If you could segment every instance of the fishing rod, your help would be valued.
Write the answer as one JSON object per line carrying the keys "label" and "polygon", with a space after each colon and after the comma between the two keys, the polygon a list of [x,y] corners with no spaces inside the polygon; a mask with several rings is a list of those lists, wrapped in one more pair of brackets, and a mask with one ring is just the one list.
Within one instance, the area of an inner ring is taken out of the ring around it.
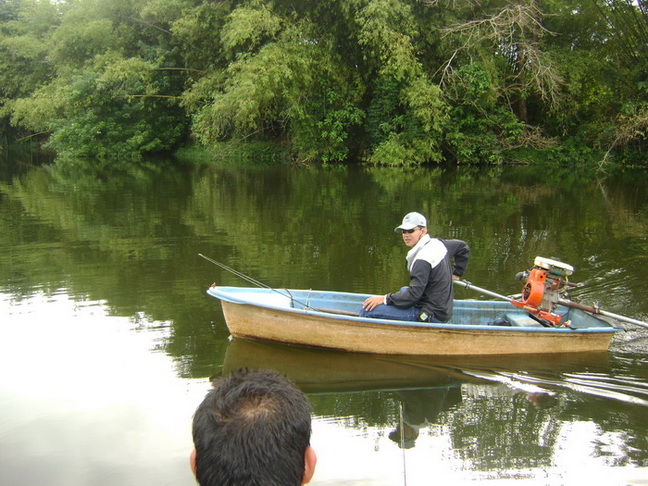
{"label": "fishing rod", "polygon": [[285,296],[285,294],[283,294],[279,291],[265,284],[230,267],[209,257],[202,254],[198,252],[198,256],[210,262],[248,282],[256,286],[277,292]]}
{"label": "fishing rod", "polygon": [[[589,306],[582,304],[562,299],[560,299],[556,302],[560,305],[585,311],[589,313],[601,315],[648,328],[648,323],[643,321],[605,311],[593,306]],[[519,304],[519,302],[514,299],[476,286],[467,281],[455,280],[452,282],[467,289],[471,289],[489,296],[501,299],[511,303]]]}
{"label": "fishing rod", "polygon": [[351,312],[333,309],[315,308],[312,307],[308,304],[295,299],[288,289],[276,289],[245,274],[198,252],[198,256],[223,269],[256,286],[272,291],[289,298],[293,304],[296,303],[303,306],[304,310],[311,309],[316,311],[337,314],[357,317],[358,313]]}
{"label": "fishing rod", "polygon": [[402,453],[403,472],[403,476],[404,486],[407,486],[407,474],[406,465],[405,448],[404,439],[405,441],[404,422],[403,403],[402,400],[399,404],[399,413],[400,435],[400,446]]}

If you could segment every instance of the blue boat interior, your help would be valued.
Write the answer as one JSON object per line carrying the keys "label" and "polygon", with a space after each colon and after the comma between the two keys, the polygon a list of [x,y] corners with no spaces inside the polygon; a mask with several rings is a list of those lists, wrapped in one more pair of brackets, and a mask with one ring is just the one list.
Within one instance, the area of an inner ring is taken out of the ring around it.
{"label": "blue boat interior", "polygon": [[[293,309],[338,314],[353,320],[361,308],[362,303],[370,295],[352,293],[324,291],[275,289],[232,287],[213,287],[208,290],[209,294],[217,298],[234,303],[251,304],[276,308]],[[474,326],[485,326],[532,329],[539,329],[545,327],[525,310],[503,301],[455,300],[453,317],[448,324]],[[614,329],[610,323],[578,309],[559,307],[557,310],[570,329]]]}

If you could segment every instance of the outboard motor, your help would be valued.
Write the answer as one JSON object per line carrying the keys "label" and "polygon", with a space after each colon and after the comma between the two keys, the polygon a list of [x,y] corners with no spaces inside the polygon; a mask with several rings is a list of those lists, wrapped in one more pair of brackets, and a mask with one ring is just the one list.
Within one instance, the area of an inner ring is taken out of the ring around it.
{"label": "outboard motor", "polygon": [[530,270],[518,273],[516,279],[526,281],[522,290],[521,300],[512,302],[513,304],[526,310],[532,314],[554,326],[563,326],[561,315],[555,313],[557,307],[568,287],[575,285],[568,282],[568,277],[575,271],[572,266],[556,260],[537,256],[534,261],[534,267]]}

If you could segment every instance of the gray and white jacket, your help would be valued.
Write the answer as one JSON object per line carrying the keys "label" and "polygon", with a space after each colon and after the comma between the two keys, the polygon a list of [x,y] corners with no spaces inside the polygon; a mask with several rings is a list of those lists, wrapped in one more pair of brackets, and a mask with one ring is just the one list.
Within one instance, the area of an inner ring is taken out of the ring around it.
{"label": "gray and white jacket", "polygon": [[410,285],[399,291],[386,295],[386,303],[401,308],[417,307],[428,316],[433,317],[442,322],[448,321],[452,317],[454,293],[452,275],[461,276],[466,269],[469,257],[469,246],[463,240],[447,240],[432,238],[426,234],[420,240],[407,254],[407,268],[410,273]]}

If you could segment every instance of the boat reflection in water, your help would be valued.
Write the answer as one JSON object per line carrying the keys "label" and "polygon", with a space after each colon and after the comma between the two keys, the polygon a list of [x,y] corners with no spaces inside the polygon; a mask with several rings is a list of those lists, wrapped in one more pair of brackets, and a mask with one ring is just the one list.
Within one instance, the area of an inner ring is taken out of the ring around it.
{"label": "boat reflection in water", "polygon": [[[361,417],[369,423],[386,425],[398,417],[400,422],[390,436],[396,443],[411,445],[422,425],[437,423],[439,414],[459,405],[466,396],[472,401],[497,402],[511,401],[538,409],[546,409],[558,404],[557,392],[568,385],[560,380],[565,373],[594,372],[600,374],[609,368],[608,353],[577,353],[525,356],[467,356],[463,357],[405,356],[363,354],[245,340],[233,338],[227,349],[223,365],[223,373],[244,367],[253,368],[270,368],[285,374],[310,396],[316,407],[316,413],[329,416]],[[325,396],[336,396],[335,400],[317,399]],[[487,416],[475,416],[478,421]]]}
{"label": "boat reflection in water", "polygon": [[275,369],[289,377],[307,394],[313,403],[316,414],[327,416],[355,417],[361,421],[374,425],[391,426],[392,430],[388,434],[389,439],[400,447],[409,448],[414,446],[420,429],[435,423],[439,414],[461,402],[462,386],[467,380],[481,383],[482,379],[475,379],[452,367],[440,366],[435,360],[428,357],[361,354],[244,340],[234,338],[227,348],[223,368],[223,374],[242,367]]}
{"label": "boat reflection in water", "polygon": [[[472,356],[431,356],[363,354],[232,338],[226,351],[223,366],[223,373],[243,367],[254,368],[272,368],[288,376],[306,393],[331,393],[338,392],[404,390],[441,387],[460,387],[464,384],[502,383],[508,381],[502,377],[515,373],[538,374],[553,374],[595,369],[602,372],[609,367],[608,352],[538,355]],[[515,383],[508,383],[515,389]]]}
{"label": "boat reflection in water", "polygon": [[[314,439],[320,454],[331,466],[323,466],[318,477],[326,483],[343,484],[360,469],[362,484],[394,484],[378,478],[400,468],[401,454],[407,453],[407,484],[428,484],[430,470],[436,470],[439,478],[459,484],[479,480],[546,480],[545,484],[567,484],[553,481],[570,481],[575,459],[594,476],[631,475],[643,456],[634,450],[641,445],[633,437],[643,437],[644,424],[636,423],[636,431],[625,419],[602,412],[609,409],[609,400],[619,400],[621,391],[611,389],[614,376],[610,369],[608,353],[573,353],[544,356],[448,357],[379,355],[351,353],[234,339],[228,345],[223,364],[223,374],[241,367],[274,369],[288,376],[310,397],[315,416]],[[628,413],[636,413],[632,399],[626,389]],[[616,402],[617,410],[625,406]]]}
{"label": "boat reflection in water", "polygon": [[293,381],[307,394],[388,390],[420,388],[440,386],[460,386],[461,381],[465,378],[461,372],[449,367],[440,366],[432,359],[425,357],[348,353],[348,352],[279,344],[233,338],[226,351],[223,367],[223,373],[243,367],[254,368],[271,368],[283,373]]}

